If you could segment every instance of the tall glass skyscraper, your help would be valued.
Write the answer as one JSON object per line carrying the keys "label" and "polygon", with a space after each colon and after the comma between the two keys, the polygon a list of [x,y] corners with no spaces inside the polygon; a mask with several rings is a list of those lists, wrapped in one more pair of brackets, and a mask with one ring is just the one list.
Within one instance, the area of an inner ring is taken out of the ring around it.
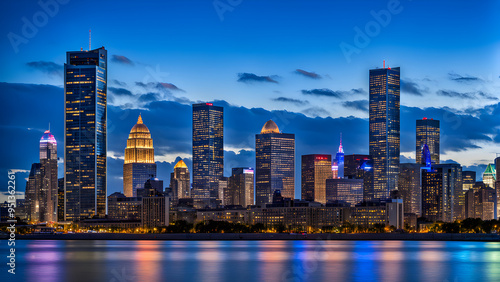
{"label": "tall glass skyscraper", "polygon": [[193,166],[192,172],[193,174],[193,197],[195,201],[205,206],[215,207],[219,198],[218,191],[218,180],[223,177],[224,163],[223,138],[223,107],[215,106],[211,103],[201,103],[199,104],[193,104],[193,137],[192,144]]}
{"label": "tall glass skyscraper", "polygon": [[373,199],[385,199],[390,197],[390,191],[397,189],[400,157],[400,67],[395,68],[372,69],[369,73],[369,153],[373,161],[374,178],[373,179]]}
{"label": "tall glass skyscraper", "polygon": [[187,166],[181,158],[174,167],[174,171],[171,175],[170,182],[170,187],[172,190],[172,199],[173,205],[177,205],[179,199],[187,198],[191,198],[190,179],[190,174]]}
{"label": "tall glass skyscraper", "polygon": [[106,212],[106,184],[107,120],[107,51],[102,47],[97,49],[86,51],[77,51],[67,52],[67,61],[64,67],[65,77],[64,87],[65,95],[65,150],[64,154],[65,200],[65,221],[77,221],[83,218],[90,218],[94,216],[103,217]]}
{"label": "tall glass skyscraper", "polygon": [[139,115],[137,123],[132,128],[130,132],[125,151],[125,156],[123,172],[124,195],[127,197],[137,197],[137,189],[142,189],[147,180],[153,177],[156,177],[157,169],[154,159],[153,139],[149,130],[143,122],[141,115]]}
{"label": "tall glass skyscraper", "polygon": [[425,164],[425,160],[422,157],[422,151],[425,144],[427,144],[431,158],[432,164],[439,164],[440,160],[440,121],[424,117],[423,119],[416,121],[416,164]]}
{"label": "tall glass skyscraper", "polygon": [[232,174],[229,180],[229,196],[233,205],[240,205],[246,207],[250,205],[254,205],[254,169],[249,167],[242,167],[238,168],[232,168]]}
{"label": "tall glass skyscraper", "polygon": [[294,184],[295,178],[295,134],[280,133],[279,129],[274,121],[270,120],[263,126],[260,134],[256,134],[256,169],[255,173],[256,181],[256,205],[262,206],[267,203],[271,203],[273,194],[276,190],[280,190],[283,197],[293,199],[295,195],[295,188]]}
{"label": "tall glass skyscraper", "polygon": [[332,162],[330,154],[312,154],[308,155],[302,155],[301,172],[301,194],[302,200],[311,201],[315,201],[324,204],[327,202],[326,193],[326,180],[334,178],[333,177],[331,166]]}

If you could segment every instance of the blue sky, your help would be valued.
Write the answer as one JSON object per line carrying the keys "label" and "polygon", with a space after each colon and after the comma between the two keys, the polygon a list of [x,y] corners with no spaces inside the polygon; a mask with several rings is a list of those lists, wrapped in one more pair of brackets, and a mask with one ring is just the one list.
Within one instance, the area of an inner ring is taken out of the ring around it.
{"label": "blue sky", "polygon": [[[368,152],[367,124],[368,70],[383,65],[402,67],[402,155],[409,159],[414,158],[415,119],[427,116],[442,120],[442,159],[455,161],[479,171],[500,152],[500,138],[498,125],[500,76],[500,23],[496,18],[499,5],[497,1],[482,1],[472,4],[467,1],[255,1],[243,0],[197,1],[191,0],[147,2],[119,1],[58,1],[53,0],[46,9],[34,1],[2,1],[1,56],[4,67],[0,70],[2,113],[0,126],[9,138],[2,141],[1,173],[5,176],[8,169],[28,170],[37,159],[37,143],[49,121],[59,143],[59,155],[62,159],[63,110],[62,69],[66,51],[88,49],[88,30],[92,29],[92,48],[103,46],[108,50],[109,136],[109,194],[121,190],[122,158],[128,132],[141,112],[153,135],[160,177],[166,181],[177,157],[190,159],[191,143],[190,103],[201,101],[217,101],[226,108],[225,123],[226,175],[231,165],[254,166],[253,138],[267,119],[273,118],[283,131],[297,134],[297,169],[300,164],[300,155],[308,153],[334,153],[338,146],[338,133],[343,132],[345,154]],[[300,170],[296,170],[296,192],[300,195]],[[347,56],[341,46],[351,46],[355,52]],[[28,174],[19,172],[19,178],[24,179]],[[24,191],[24,182],[17,188]]]}

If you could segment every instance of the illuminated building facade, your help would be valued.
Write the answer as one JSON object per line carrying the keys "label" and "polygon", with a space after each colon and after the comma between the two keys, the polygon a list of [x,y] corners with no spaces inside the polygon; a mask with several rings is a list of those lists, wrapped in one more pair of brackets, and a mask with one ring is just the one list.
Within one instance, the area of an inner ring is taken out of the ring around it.
{"label": "illuminated building facade", "polygon": [[473,189],[474,185],[476,181],[476,172],[474,171],[463,171],[462,174],[462,180],[463,190],[466,191]]}
{"label": "illuminated building facade", "polygon": [[274,121],[270,120],[263,126],[260,134],[256,134],[256,168],[255,172],[256,182],[256,204],[261,206],[272,201],[272,196],[275,190],[280,190],[283,197],[294,199],[295,194],[295,188],[294,184],[295,178],[295,134],[280,133],[279,129]]}
{"label": "illuminated building facade", "polygon": [[116,220],[141,220],[141,211],[142,199],[139,197],[126,197],[123,193],[116,192],[108,196],[108,218]]}
{"label": "illuminated building facade", "polygon": [[416,164],[425,164],[425,159],[422,158],[422,154],[423,146],[427,144],[431,159],[432,164],[439,164],[440,160],[440,121],[424,117],[423,119],[416,121]]}
{"label": "illuminated building facade", "polygon": [[107,51],[102,47],[94,50],[67,52],[67,60],[64,66],[65,78],[64,90],[65,94],[65,133],[64,171],[65,183],[65,221],[78,221],[83,218],[89,218],[95,216],[104,217],[106,213],[106,183],[107,121]]}
{"label": "illuminated building facade", "polygon": [[373,161],[374,178],[373,179],[373,199],[384,199],[389,197],[390,191],[397,189],[398,182],[400,153],[400,67],[395,68],[371,69],[369,75],[369,153]]}
{"label": "illuminated building facade", "polygon": [[57,159],[57,143],[53,135],[47,129],[44,133],[39,143],[39,156],[40,162],[32,165],[26,188],[26,200],[28,220],[35,222],[52,222],[57,221],[58,201],[58,181],[57,174],[58,170]]}
{"label": "illuminated building facade", "polygon": [[179,199],[187,198],[191,198],[190,178],[190,174],[187,166],[181,158],[174,167],[174,171],[171,175],[170,181],[170,185],[173,194],[172,201],[175,205],[177,204]]}
{"label": "illuminated building facade", "polygon": [[482,178],[483,176],[483,183],[491,188],[495,188],[496,176],[496,168],[495,164],[488,164],[488,165],[483,173]]}
{"label": "illuminated building facade", "polygon": [[342,144],[342,134],[340,138],[340,143],[338,151],[336,154],[336,160],[338,168],[338,178],[344,178],[344,152]]}
{"label": "illuminated building facade", "polygon": [[348,203],[352,207],[359,203],[363,201],[363,179],[327,179],[326,182],[326,198],[327,202],[343,202]]}
{"label": "illuminated building facade", "polygon": [[196,202],[201,203],[202,206],[206,206],[215,207],[219,199],[218,186],[218,180],[223,176],[224,164],[223,137],[223,107],[214,106],[212,103],[202,103],[198,104],[193,104],[193,135],[192,145],[193,167],[193,196]]}
{"label": "illuminated building facade", "polygon": [[345,163],[344,168],[344,174],[345,178],[352,179],[363,179],[363,201],[373,201],[373,161],[369,155],[355,154],[344,156]]}
{"label": "illuminated building facade", "polygon": [[60,222],[64,221],[64,178],[59,178],[58,181],[58,197],[57,216],[57,221]]}
{"label": "illuminated building facade", "polygon": [[[498,219],[500,216],[500,176],[500,169],[497,169],[496,172],[496,179],[495,186],[497,198],[497,209],[496,218]],[[497,157],[495,160],[495,166],[496,168],[500,168],[500,157]]]}
{"label": "illuminated building facade", "polygon": [[232,174],[229,180],[229,196],[233,205],[240,205],[246,207],[250,205],[254,205],[254,169],[249,167],[241,168],[232,168]]}
{"label": "illuminated building facade", "polygon": [[326,179],[332,179],[331,159],[331,155],[325,154],[311,154],[309,155],[302,155],[301,164],[301,199],[307,201],[315,201],[324,204],[327,202],[326,193]]}
{"label": "illuminated building facade", "polygon": [[465,216],[465,209],[460,202],[461,195],[464,194],[462,183],[462,170],[460,164],[441,164],[435,165],[430,169],[424,168],[421,169],[422,204],[422,216],[432,221],[436,221],[453,222],[454,220],[463,219]]}
{"label": "illuminated building facade", "polygon": [[156,164],[154,160],[154,154],[153,141],[149,130],[143,122],[141,115],[139,115],[137,123],[131,129],[127,142],[127,146],[125,150],[125,156],[123,172],[124,195],[127,197],[137,197],[137,189],[142,189],[147,180],[152,177],[156,177]]}
{"label": "illuminated building facade", "polygon": [[398,189],[401,193],[403,199],[404,207],[404,213],[412,213],[420,216],[421,212],[421,195],[420,176],[420,172],[422,165],[415,163],[400,163],[400,169],[398,183]]}
{"label": "illuminated building facade", "polygon": [[495,219],[495,210],[497,206],[496,202],[497,198],[496,190],[487,186],[484,186],[476,190],[471,189],[465,193],[465,204],[466,202],[465,210],[466,218],[480,218],[483,220],[490,220]]}

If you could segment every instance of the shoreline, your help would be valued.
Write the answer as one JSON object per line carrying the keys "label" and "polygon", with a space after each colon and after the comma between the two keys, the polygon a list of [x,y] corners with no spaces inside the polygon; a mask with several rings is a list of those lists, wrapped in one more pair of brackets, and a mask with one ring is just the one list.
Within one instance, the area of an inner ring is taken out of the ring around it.
{"label": "shoreline", "polygon": [[397,233],[368,233],[346,234],[329,233],[311,234],[268,233],[160,233],[139,234],[117,233],[77,233],[75,234],[37,234],[17,235],[16,240],[154,240],[167,241],[171,240],[180,241],[226,240],[355,240],[365,240],[382,241],[386,240],[419,241],[472,241],[495,242],[500,242],[500,235],[496,234],[468,233],[405,233],[401,234]]}

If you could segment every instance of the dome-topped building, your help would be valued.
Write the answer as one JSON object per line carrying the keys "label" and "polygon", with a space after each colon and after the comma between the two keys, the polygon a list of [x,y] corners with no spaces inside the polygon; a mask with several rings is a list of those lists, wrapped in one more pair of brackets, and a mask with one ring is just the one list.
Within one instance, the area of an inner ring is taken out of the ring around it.
{"label": "dome-topped building", "polygon": [[124,185],[124,194],[128,197],[137,197],[137,189],[144,188],[144,185],[147,180],[152,177],[156,177],[156,165],[154,159],[154,154],[153,141],[151,137],[151,134],[148,128],[143,122],[141,115],[139,115],[137,122],[131,129],[127,142],[127,146],[125,150],[124,171],[123,181]]}
{"label": "dome-topped building", "polygon": [[262,128],[261,133],[262,134],[276,133],[280,133],[279,129],[275,122],[271,120],[270,120],[266,122]]}

